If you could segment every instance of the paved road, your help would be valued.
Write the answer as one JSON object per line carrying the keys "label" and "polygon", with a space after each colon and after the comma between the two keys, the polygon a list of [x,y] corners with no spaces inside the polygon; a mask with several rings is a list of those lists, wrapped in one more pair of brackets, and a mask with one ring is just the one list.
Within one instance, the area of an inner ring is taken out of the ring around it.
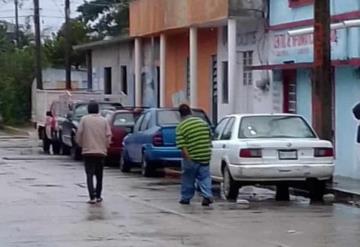
{"label": "paved road", "polygon": [[93,206],[86,204],[87,196],[84,171],[81,163],[73,162],[66,158],[42,155],[36,141],[25,140],[0,140],[0,186],[2,193],[0,200],[0,247],[24,246],[28,247],[59,246],[93,247],[98,246],[114,247],[123,246],[262,246],[284,247],[291,246],[358,247],[360,242],[360,209],[340,204],[330,206],[320,205],[310,205],[307,199],[295,196],[291,202],[281,203],[273,201],[273,192],[265,190],[254,190],[258,194],[253,194],[253,188],[249,187],[243,190],[242,197],[250,198],[250,208],[244,209],[241,204],[225,202],[220,197],[212,208],[202,208],[199,197],[189,207],[177,204],[179,187],[177,179],[155,178],[149,179],[143,178],[136,172],[124,175],[117,169],[105,169],[104,204]]}

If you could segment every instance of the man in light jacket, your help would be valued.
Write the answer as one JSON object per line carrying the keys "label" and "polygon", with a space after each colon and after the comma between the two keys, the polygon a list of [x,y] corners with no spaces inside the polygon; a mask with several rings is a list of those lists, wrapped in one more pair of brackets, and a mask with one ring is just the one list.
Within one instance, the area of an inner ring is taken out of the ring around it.
{"label": "man in light jacket", "polygon": [[[99,203],[103,200],[101,196],[102,190],[103,170],[105,159],[107,155],[107,149],[111,141],[111,129],[106,119],[99,115],[99,104],[93,101],[88,104],[88,115],[84,116],[81,120],[77,130],[76,139],[77,144],[82,148],[82,153],[85,163],[85,168],[87,179],[87,183],[90,200],[87,202],[91,204]],[[94,188],[93,177],[96,176],[96,188]]]}

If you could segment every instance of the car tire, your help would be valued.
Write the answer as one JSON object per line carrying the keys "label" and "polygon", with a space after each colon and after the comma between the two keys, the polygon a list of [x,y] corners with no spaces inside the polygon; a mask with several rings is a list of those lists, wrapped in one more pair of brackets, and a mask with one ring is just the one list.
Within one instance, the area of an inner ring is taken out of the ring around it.
{"label": "car tire", "polygon": [[71,153],[71,148],[66,145],[65,144],[61,142],[60,144],[61,146],[61,151],[62,155],[70,155]]}
{"label": "car tire", "polygon": [[289,201],[290,199],[289,189],[289,185],[286,183],[281,183],[276,186],[276,195],[275,197],[276,201]]}
{"label": "car tire", "polygon": [[143,154],[143,156],[141,164],[141,174],[145,177],[152,177],[154,173],[154,169],[150,162],[146,159],[145,154]]}
{"label": "car tire", "polygon": [[59,155],[61,151],[61,145],[59,141],[54,141],[52,145],[53,147],[53,154],[55,155]]}
{"label": "car tire", "polygon": [[311,202],[321,202],[323,201],[323,197],[325,193],[326,187],[326,181],[321,181],[317,179],[309,179],[308,183],[308,187],[309,195]]}
{"label": "car tire", "polygon": [[237,199],[239,193],[240,185],[239,183],[232,178],[229,168],[226,165],[223,172],[223,176],[222,189],[224,195],[227,200],[234,201]]}
{"label": "car tire", "polygon": [[121,172],[125,173],[129,173],[131,170],[131,165],[127,158],[125,156],[125,152],[122,152],[120,159],[119,165],[120,171],[121,169]]}

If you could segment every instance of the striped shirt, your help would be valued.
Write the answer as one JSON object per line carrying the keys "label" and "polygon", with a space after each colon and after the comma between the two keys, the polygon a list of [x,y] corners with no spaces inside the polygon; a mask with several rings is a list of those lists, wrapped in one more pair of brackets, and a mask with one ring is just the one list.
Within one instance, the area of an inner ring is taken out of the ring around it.
{"label": "striped shirt", "polygon": [[179,149],[186,148],[192,161],[203,164],[208,164],[210,160],[211,156],[211,134],[210,129],[207,123],[201,119],[197,117],[191,117],[184,120],[177,126],[176,131],[176,144]]}

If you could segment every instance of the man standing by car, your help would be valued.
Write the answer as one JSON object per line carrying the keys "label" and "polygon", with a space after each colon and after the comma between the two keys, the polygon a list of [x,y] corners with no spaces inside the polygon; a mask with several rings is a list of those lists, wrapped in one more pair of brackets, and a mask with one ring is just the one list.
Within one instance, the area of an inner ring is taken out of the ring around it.
{"label": "man standing by car", "polygon": [[[102,201],[101,193],[102,191],[103,169],[105,158],[107,155],[107,149],[111,140],[111,129],[106,119],[99,115],[99,104],[93,101],[88,104],[88,111],[89,115],[84,116],[80,121],[76,136],[76,140],[78,144],[82,149],[82,155],[84,156],[86,176],[87,176],[87,185],[90,199],[87,203],[94,204]],[[94,188],[93,177],[96,176],[96,188]]]}
{"label": "man standing by car", "polygon": [[209,168],[209,164],[211,156],[211,130],[207,123],[197,117],[193,117],[190,107],[185,104],[179,106],[179,110],[182,121],[177,127],[176,132],[176,139],[177,147],[181,149],[183,158],[182,163],[181,195],[180,204],[190,204],[190,201],[194,195],[195,191],[195,183],[196,181],[203,197],[202,206],[209,206],[213,201],[213,197],[211,187],[211,180]]}

